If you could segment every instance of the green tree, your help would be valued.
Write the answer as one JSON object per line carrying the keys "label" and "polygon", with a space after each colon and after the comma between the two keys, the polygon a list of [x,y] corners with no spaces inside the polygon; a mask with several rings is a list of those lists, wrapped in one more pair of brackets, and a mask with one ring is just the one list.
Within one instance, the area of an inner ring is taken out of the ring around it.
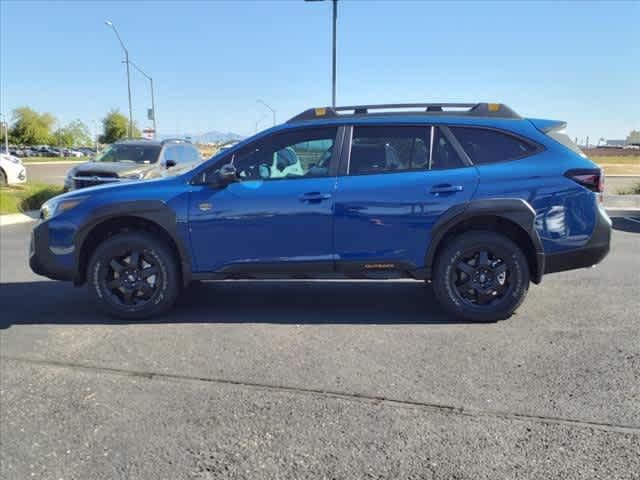
{"label": "green tree", "polygon": [[51,139],[49,143],[59,147],[69,147],[73,146],[73,137],[66,127],[62,127],[55,130],[52,135]]}
{"label": "green tree", "polygon": [[10,138],[14,143],[27,145],[42,144],[49,142],[52,128],[55,122],[55,118],[50,113],[44,113],[40,114],[28,107],[21,107],[13,110],[13,116],[14,124],[10,131]]}
{"label": "green tree", "polygon": [[79,120],[75,120],[63,127],[57,129],[53,134],[53,143],[58,146],[66,147],[85,145],[91,145],[92,139],[87,126]]}
{"label": "green tree", "polygon": [[[116,109],[109,112],[103,120],[103,133],[100,138],[100,142],[108,144],[113,143],[128,136],[128,127],[129,123],[127,118]],[[141,134],[134,121],[132,136],[135,137],[140,137]]]}
{"label": "green tree", "polygon": [[640,131],[634,130],[629,133],[626,139],[626,144],[629,145],[633,144],[637,145],[640,144]]}

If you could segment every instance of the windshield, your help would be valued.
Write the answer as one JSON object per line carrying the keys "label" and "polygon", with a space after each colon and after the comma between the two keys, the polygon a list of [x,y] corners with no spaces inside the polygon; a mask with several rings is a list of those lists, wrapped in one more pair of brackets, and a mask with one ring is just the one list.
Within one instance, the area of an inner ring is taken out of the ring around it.
{"label": "windshield", "polygon": [[154,163],[157,161],[161,148],[159,145],[133,145],[115,144],[110,146],[102,152],[97,155],[94,161],[97,162],[121,162],[144,163]]}

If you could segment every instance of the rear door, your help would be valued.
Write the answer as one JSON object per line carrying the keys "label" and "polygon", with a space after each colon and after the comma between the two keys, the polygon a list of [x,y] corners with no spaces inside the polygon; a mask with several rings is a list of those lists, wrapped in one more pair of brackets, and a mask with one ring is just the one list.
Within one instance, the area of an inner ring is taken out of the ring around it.
{"label": "rear door", "polygon": [[476,169],[465,163],[452,143],[450,133],[445,127],[419,125],[407,126],[353,126],[345,134],[344,159],[335,199],[335,236],[336,266],[339,271],[355,273],[396,270],[405,272],[424,267],[424,259],[430,238],[431,229],[445,211],[454,205],[468,201],[472,198],[478,182]]}

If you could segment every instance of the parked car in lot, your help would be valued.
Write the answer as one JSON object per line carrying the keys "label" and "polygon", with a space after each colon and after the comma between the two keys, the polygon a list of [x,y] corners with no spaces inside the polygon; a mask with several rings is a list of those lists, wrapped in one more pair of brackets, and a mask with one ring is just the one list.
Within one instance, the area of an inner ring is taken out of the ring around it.
{"label": "parked car in lot", "polygon": [[90,157],[95,156],[98,152],[94,149],[96,148],[84,147],[80,147],[76,149],[79,152],[84,156]]}
{"label": "parked car in lot", "polygon": [[92,186],[136,180],[144,180],[179,174],[198,165],[202,160],[198,150],[192,143],[179,139],[172,139],[162,141],[140,140],[126,140],[117,142],[107,148],[92,160],[75,166],[68,172],[64,184],[66,190],[72,190]]}
{"label": "parked car in lot", "polygon": [[73,149],[69,149],[65,148],[62,152],[63,156],[66,157],[78,158],[83,157],[86,155],[80,151]]}
{"label": "parked car in lot", "polygon": [[[410,278],[432,282],[437,301],[455,317],[476,321],[493,321],[509,317],[525,299],[530,282],[539,283],[545,274],[595,265],[608,254],[612,224],[600,204],[603,192],[603,172],[563,134],[564,122],[522,118],[503,104],[472,104],[415,104],[310,109],[282,124],[246,140],[193,169],[176,176],[135,184],[108,185],[64,194],[45,203],[31,242],[30,264],[34,272],[55,279],[86,283],[95,302],[111,314],[128,319],[142,318],[165,312],[175,301],[181,289],[194,280],[252,278],[356,278],[375,279]],[[289,165],[296,165],[295,171],[282,175]]]}
{"label": "parked car in lot", "polygon": [[27,178],[26,171],[20,159],[16,156],[5,154],[0,154],[0,186],[17,184],[26,182]]}

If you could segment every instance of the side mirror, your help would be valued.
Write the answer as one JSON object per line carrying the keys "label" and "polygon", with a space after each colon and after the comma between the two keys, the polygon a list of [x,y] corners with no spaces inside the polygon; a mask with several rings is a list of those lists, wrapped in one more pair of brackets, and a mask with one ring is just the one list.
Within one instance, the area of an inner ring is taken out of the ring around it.
{"label": "side mirror", "polygon": [[176,166],[176,161],[174,160],[166,160],[165,165],[167,169],[172,167]]}
{"label": "side mirror", "polygon": [[218,184],[221,186],[226,186],[231,183],[237,182],[238,180],[236,168],[233,164],[224,164],[219,170],[217,176]]}

